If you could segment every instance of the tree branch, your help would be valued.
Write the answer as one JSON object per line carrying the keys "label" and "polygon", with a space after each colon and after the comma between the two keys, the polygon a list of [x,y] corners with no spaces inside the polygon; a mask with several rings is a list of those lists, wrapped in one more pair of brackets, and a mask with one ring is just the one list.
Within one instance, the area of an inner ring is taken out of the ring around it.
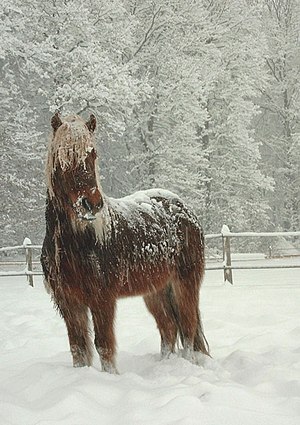
{"label": "tree branch", "polygon": [[141,50],[147,42],[150,37],[151,33],[151,32],[153,29],[156,19],[158,16],[162,8],[161,5],[154,14],[153,14],[151,22],[149,27],[145,34],[144,38],[140,45],[133,55],[134,58]]}

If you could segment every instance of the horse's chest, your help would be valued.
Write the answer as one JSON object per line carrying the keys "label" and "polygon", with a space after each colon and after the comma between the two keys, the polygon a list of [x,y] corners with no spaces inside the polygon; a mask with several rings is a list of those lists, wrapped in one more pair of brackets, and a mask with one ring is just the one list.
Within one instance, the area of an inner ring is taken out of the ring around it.
{"label": "horse's chest", "polygon": [[71,288],[78,288],[84,291],[85,294],[94,295],[105,289],[110,289],[113,285],[119,272],[117,267],[113,258],[106,253],[94,247],[94,249],[89,249],[86,245],[75,250],[71,247],[62,251],[61,252],[58,266],[62,284]]}

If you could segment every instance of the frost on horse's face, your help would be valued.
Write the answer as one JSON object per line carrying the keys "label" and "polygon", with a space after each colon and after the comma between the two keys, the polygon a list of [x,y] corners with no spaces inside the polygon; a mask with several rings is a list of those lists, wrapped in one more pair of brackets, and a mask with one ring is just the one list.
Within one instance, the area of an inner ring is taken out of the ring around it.
{"label": "frost on horse's face", "polygon": [[80,117],[72,116],[65,118],[63,123],[58,115],[55,115],[52,120],[53,134],[52,142],[50,148],[53,160],[52,165],[52,172],[50,178],[51,182],[52,196],[64,202],[65,209],[73,218],[74,216],[82,220],[91,220],[95,219],[95,215],[100,211],[103,205],[103,201],[97,177],[96,166],[97,156],[92,135],[95,128],[95,122],[92,115],[89,121],[85,123]]}
{"label": "frost on horse's face", "polygon": [[93,220],[95,216],[101,209],[103,205],[103,200],[97,184],[97,181],[95,173],[95,160],[93,152],[90,152],[83,163],[76,164],[76,166],[68,168],[65,170],[57,170],[57,174],[58,184],[56,185],[62,193],[59,196],[63,199],[65,196],[65,201],[68,206],[72,208],[72,213],[76,213],[77,217],[83,220]]}

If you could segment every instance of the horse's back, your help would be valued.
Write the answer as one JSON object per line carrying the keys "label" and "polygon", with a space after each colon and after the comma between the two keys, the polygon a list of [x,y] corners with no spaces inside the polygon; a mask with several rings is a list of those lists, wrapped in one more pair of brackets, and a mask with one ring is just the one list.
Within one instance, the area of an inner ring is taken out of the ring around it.
{"label": "horse's back", "polygon": [[185,275],[193,270],[198,270],[202,275],[204,266],[204,245],[202,228],[197,218],[194,214],[178,196],[172,192],[160,189],[148,189],[150,190],[140,191],[120,199],[110,199],[109,201],[112,209],[116,216],[118,239],[122,241],[132,253],[136,252],[140,256],[149,260],[152,254],[153,260],[158,261],[167,259],[171,263],[176,263],[178,271],[181,275]]}
{"label": "horse's back", "polygon": [[179,196],[173,192],[157,188],[158,189],[150,189],[136,192],[133,194],[119,199],[109,198],[109,202],[114,210],[128,220],[129,223],[135,224],[139,219],[141,223],[145,220],[155,221],[156,218],[159,221],[164,220],[168,223],[172,223],[175,227],[180,221],[184,221],[188,225],[193,226],[202,232],[202,229],[196,217]]}

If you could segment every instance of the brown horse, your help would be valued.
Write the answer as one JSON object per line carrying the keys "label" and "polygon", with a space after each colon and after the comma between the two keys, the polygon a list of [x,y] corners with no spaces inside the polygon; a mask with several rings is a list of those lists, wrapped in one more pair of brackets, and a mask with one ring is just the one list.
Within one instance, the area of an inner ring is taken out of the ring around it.
{"label": "brown horse", "polygon": [[69,116],[62,120],[57,113],[52,119],[53,136],[50,142],[47,165],[47,178],[46,231],[41,258],[46,284],[60,313],[66,324],[74,367],[91,365],[92,351],[88,323],[88,311],[91,312],[94,328],[96,348],[104,371],[117,372],[115,362],[116,345],[114,331],[114,321],[117,299],[121,297],[142,295],[149,310],[155,318],[161,337],[161,353],[164,358],[174,352],[178,333],[183,347],[183,356],[193,362],[195,351],[209,355],[209,349],[202,327],[199,309],[199,291],[204,272],[204,246],[202,230],[195,216],[174,193],[158,189],[142,191],[121,199],[113,199],[105,196],[101,190],[97,165],[97,155],[93,138],[96,122],[94,115],[85,123],[79,116]]}

